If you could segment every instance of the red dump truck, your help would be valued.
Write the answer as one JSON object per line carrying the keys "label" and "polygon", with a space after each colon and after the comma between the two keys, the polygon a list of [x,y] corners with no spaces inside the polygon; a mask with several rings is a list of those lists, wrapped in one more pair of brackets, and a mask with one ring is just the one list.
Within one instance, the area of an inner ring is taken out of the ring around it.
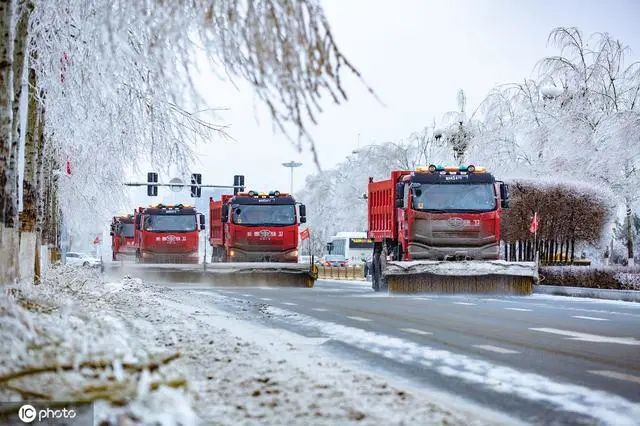
{"label": "red dump truck", "polygon": [[210,199],[210,243],[212,247],[211,262],[298,262],[299,224],[307,222],[305,206],[297,203],[291,195],[275,191],[264,193],[250,192],[240,192],[234,195],[223,195],[220,200]]}
{"label": "red dump truck", "polygon": [[141,263],[199,263],[199,231],[204,229],[204,216],[198,213],[194,207],[182,204],[174,205],[158,205],[137,208],[135,216],[135,234],[136,256],[137,261]]}
{"label": "red dump truck", "polygon": [[498,181],[482,167],[468,166],[441,166],[432,165],[412,171],[393,171],[389,179],[376,182],[370,177],[368,187],[368,237],[375,240],[372,258],[372,287],[376,290],[453,292],[483,292],[530,293],[533,278],[538,276],[534,265],[526,262],[514,263],[499,261],[501,210],[509,206],[508,185]]}
{"label": "red dump truck", "polygon": [[136,252],[134,224],[134,215],[124,215],[113,217],[110,228],[110,233],[112,240],[112,260],[114,261],[121,260],[123,256],[134,256]]}

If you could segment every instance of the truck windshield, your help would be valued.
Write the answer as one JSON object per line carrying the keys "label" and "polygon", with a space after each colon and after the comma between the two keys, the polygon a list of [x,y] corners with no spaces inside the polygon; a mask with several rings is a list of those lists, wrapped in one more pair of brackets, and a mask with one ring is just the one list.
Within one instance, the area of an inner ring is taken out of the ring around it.
{"label": "truck windshield", "polygon": [[413,208],[417,210],[428,211],[442,211],[446,212],[451,211],[490,211],[496,209],[496,201],[493,184],[422,184],[420,187],[413,190]]}
{"label": "truck windshield", "polygon": [[296,223],[295,205],[235,205],[233,211],[233,223],[245,225],[292,225]]}
{"label": "truck windshield", "polygon": [[121,223],[120,226],[120,230],[119,235],[125,237],[130,238],[134,236],[134,224],[132,223]]}
{"label": "truck windshield", "polygon": [[154,232],[190,232],[196,230],[196,219],[195,215],[148,215],[144,217],[144,230]]}

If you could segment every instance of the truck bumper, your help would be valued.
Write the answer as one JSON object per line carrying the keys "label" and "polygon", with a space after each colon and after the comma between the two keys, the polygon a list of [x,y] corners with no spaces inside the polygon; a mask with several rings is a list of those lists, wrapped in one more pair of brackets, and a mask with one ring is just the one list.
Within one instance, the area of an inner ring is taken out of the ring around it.
{"label": "truck bumper", "polygon": [[298,250],[294,249],[282,252],[278,251],[268,252],[265,251],[255,252],[234,248],[229,250],[228,260],[232,262],[279,262],[296,263],[298,260]]}
{"label": "truck bumper", "polygon": [[177,253],[160,253],[144,251],[141,253],[141,257],[140,261],[143,263],[164,263],[191,264],[195,264],[199,263],[200,257],[198,252]]}
{"label": "truck bumper", "polygon": [[411,259],[448,260],[494,260],[499,259],[499,245],[497,242],[477,247],[457,247],[435,246],[429,246],[420,243],[412,242],[408,244],[408,249]]}

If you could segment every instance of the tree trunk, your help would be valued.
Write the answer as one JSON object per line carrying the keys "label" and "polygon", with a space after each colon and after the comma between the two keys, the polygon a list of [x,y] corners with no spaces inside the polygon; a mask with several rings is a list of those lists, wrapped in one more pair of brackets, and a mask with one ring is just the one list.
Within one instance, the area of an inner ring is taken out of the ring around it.
{"label": "tree trunk", "polygon": [[20,129],[20,100],[22,92],[25,60],[25,49],[27,44],[28,32],[28,24],[29,18],[27,9],[26,0],[19,0],[15,6],[15,32],[13,42],[13,85],[12,122],[10,156],[8,178],[13,187],[12,191],[13,195],[10,207],[5,218],[5,222],[7,226],[14,228],[18,227],[19,183],[18,162],[19,158],[20,136],[22,129]]}
{"label": "tree trunk", "polygon": [[[43,272],[41,266],[45,260],[41,258],[41,253],[43,242],[44,206],[44,173],[45,161],[44,161],[46,145],[44,135],[45,111],[43,104],[40,105],[38,114],[37,139],[37,144],[36,148],[37,154],[36,159],[35,182],[36,218],[35,224],[36,226],[36,244],[35,277],[35,282],[39,283]],[[41,102],[44,102],[44,96],[41,92]]]}
{"label": "tree trunk", "polygon": [[633,216],[631,206],[627,200],[626,206],[627,210],[626,223],[626,238],[628,266],[634,266],[633,233],[633,225],[632,220]]}
{"label": "tree trunk", "polygon": [[0,284],[12,282],[16,279],[15,256],[13,248],[17,247],[16,240],[16,230],[6,226],[7,213],[14,214],[11,210],[15,193],[15,185],[11,179],[12,171],[9,166],[9,160],[11,153],[11,146],[13,86],[13,23],[14,1],[10,0],[0,1],[0,53]]}
{"label": "tree trunk", "polygon": [[[39,258],[38,253],[40,249],[38,245],[39,240],[36,227],[37,215],[37,166],[40,154],[38,150],[39,143],[38,139],[39,135],[40,117],[36,95],[37,85],[35,69],[29,69],[29,95],[27,125],[24,154],[25,160],[23,182],[23,209],[20,215],[21,233],[21,240],[20,255],[21,263],[20,274],[22,282],[35,282],[39,276]],[[28,247],[22,247],[23,241]]]}
{"label": "tree trunk", "polygon": [[571,241],[571,261],[573,264],[575,257],[575,241],[573,238]]}

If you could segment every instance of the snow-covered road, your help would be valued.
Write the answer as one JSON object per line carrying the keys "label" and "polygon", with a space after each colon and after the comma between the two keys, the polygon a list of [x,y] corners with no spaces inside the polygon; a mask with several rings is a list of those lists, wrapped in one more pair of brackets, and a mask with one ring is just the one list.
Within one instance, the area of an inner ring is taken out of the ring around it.
{"label": "snow-covered road", "polygon": [[[96,419],[120,423],[127,419],[174,424],[399,424],[479,424],[513,422],[508,418],[459,400],[374,373],[365,366],[340,357],[323,348],[327,338],[301,335],[250,321],[254,305],[247,301],[234,301],[230,311],[230,297],[183,288],[175,289],[156,286],[133,279],[101,283],[86,275],[67,274],[37,288],[19,288],[19,303],[13,297],[2,296],[2,338],[13,343],[2,348],[0,376],[41,364],[71,365],[65,372],[55,371],[12,380],[10,387],[0,385],[0,398],[15,400],[20,395],[15,389],[38,391],[53,400],[76,398],[107,386],[104,395],[123,406],[109,406],[102,397],[96,405]],[[32,348],[46,345],[54,337],[57,347],[45,354]],[[151,362],[175,354],[180,356],[168,362]],[[96,367],[96,359],[109,361]]]}
{"label": "snow-covered road", "polygon": [[640,359],[637,355],[640,347],[640,304],[635,303],[538,295],[527,297],[400,295],[374,294],[366,283],[327,281],[320,280],[313,289],[289,288],[228,288],[176,284],[174,288],[228,299],[224,306],[231,311],[246,310],[245,317],[274,328],[325,339],[323,346],[346,358],[355,359],[386,376],[403,377],[420,386],[433,386],[534,423],[546,424],[550,422],[577,423],[635,424],[640,415]]}

